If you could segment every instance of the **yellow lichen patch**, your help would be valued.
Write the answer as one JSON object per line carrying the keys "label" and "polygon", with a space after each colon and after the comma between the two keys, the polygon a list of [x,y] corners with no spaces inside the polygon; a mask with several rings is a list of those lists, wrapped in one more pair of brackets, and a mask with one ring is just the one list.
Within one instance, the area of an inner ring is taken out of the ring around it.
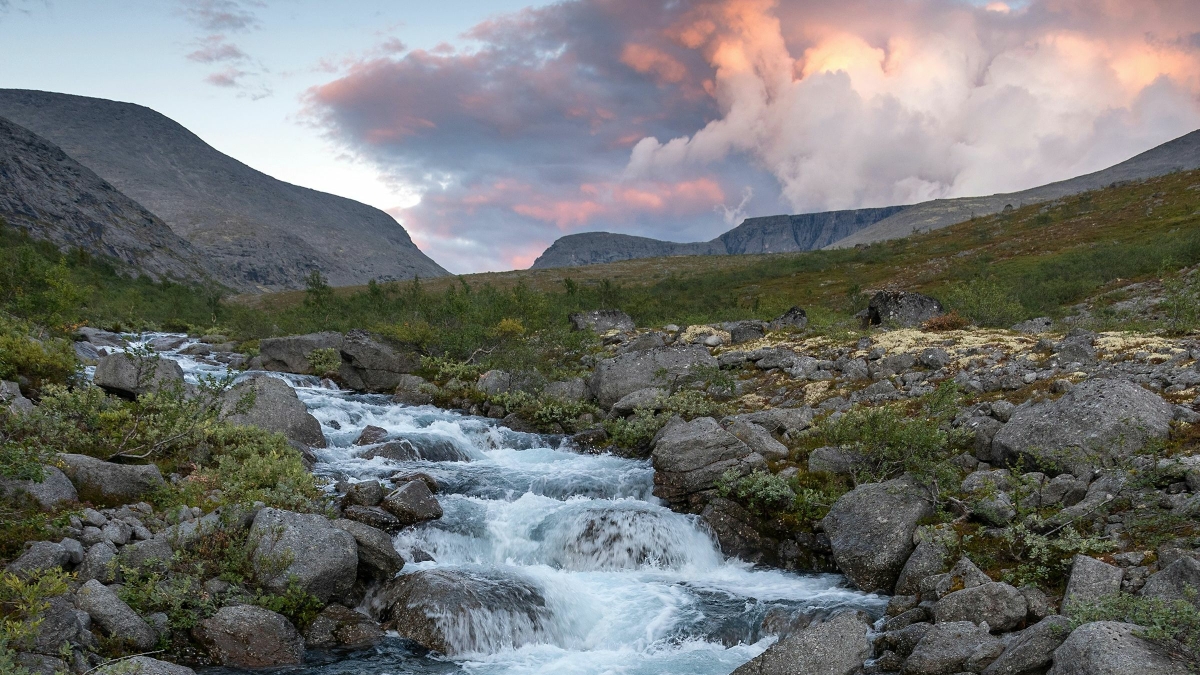
{"label": "yellow lichen patch", "polygon": [[683,343],[689,343],[698,342],[711,335],[716,335],[720,337],[724,344],[730,344],[731,338],[729,332],[708,326],[704,325],[694,325],[688,327],[679,338]]}
{"label": "yellow lichen patch", "polygon": [[1112,354],[1124,354],[1139,351],[1157,351],[1161,349],[1169,349],[1171,354],[1177,354],[1186,351],[1172,340],[1158,336],[1131,332],[1104,332],[1097,337],[1096,346],[1100,349]]}
{"label": "yellow lichen patch", "polygon": [[762,409],[767,407],[768,400],[757,394],[746,394],[740,398],[740,402],[743,407],[747,409],[754,410]]}
{"label": "yellow lichen patch", "polygon": [[824,399],[826,392],[830,389],[831,381],[819,381],[810,384],[804,387],[804,399],[806,404],[813,405]]}

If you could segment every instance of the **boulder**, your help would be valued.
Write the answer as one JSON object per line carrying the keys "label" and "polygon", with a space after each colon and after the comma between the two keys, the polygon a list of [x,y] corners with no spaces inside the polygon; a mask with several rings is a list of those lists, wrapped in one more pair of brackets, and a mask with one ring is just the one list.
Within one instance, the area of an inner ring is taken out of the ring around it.
{"label": "boulder", "polygon": [[397,518],[402,528],[430,520],[441,518],[443,514],[442,508],[423,480],[412,480],[393,491],[384,498],[383,508]]}
{"label": "boulder", "polygon": [[184,375],[181,367],[172,359],[153,356],[134,356],[124,353],[114,353],[100,359],[93,376],[93,383],[108,392],[122,397],[132,399],[149,392],[178,387],[182,389],[184,382]]}
{"label": "boulder", "polygon": [[735,416],[735,418],[759,425],[771,432],[783,435],[795,434],[810,427],[812,422],[813,410],[807,406],[796,408],[776,408]]}
{"label": "boulder", "polygon": [[402,569],[404,561],[396,550],[391,537],[384,531],[360,522],[346,519],[337,519],[332,522],[333,526],[351,534],[356,541],[359,567],[359,578],[363,577],[384,580],[389,579]]}
{"label": "boulder", "polygon": [[[353,586],[359,561],[355,538],[349,533],[335,526],[324,516],[313,514],[301,514],[265,507],[255,516],[250,534],[252,541],[258,542],[252,557],[256,570],[276,572],[264,585],[269,590],[279,593],[284,592],[294,577],[302,588],[323,602],[340,599],[346,596]],[[283,561],[288,563],[282,570],[278,569]]]}
{"label": "boulder", "polygon": [[1055,615],[1045,618],[1015,635],[1009,642],[1002,654],[983,671],[983,675],[1026,675],[1039,672],[1051,664],[1054,651],[1058,648],[1071,632],[1071,621],[1063,616]]}
{"label": "boulder", "polygon": [[914,549],[913,536],[919,521],[932,514],[932,507],[926,493],[910,480],[902,478],[883,483],[863,484],[838,499],[823,520],[823,529],[829,537],[834,559],[840,569],[855,586],[867,592],[891,592],[907,560]]}
{"label": "boulder", "polygon": [[649,387],[629,393],[613,404],[611,408],[612,412],[619,415],[628,415],[633,413],[639,408],[651,410],[656,412],[661,410],[668,395],[667,391],[658,387]]}
{"label": "boulder", "polygon": [[85,326],[77,329],[73,337],[78,341],[87,342],[96,347],[124,348],[128,346],[128,342],[121,334]]}
{"label": "boulder", "polygon": [[174,554],[168,541],[164,538],[155,538],[131,543],[121,548],[119,556],[119,564],[123,567],[129,567],[135,569],[164,564],[172,560]]}
{"label": "boulder", "polygon": [[158,633],[143,619],[118,597],[114,591],[93,578],[84,584],[76,594],[76,605],[88,614],[93,622],[108,636],[128,643],[139,651],[151,650],[158,641]]}
{"label": "boulder", "polygon": [[802,330],[808,326],[808,318],[805,310],[797,306],[793,306],[769,324],[772,330]]}
{"label": "boulder", "polygon": [[91,619],[89,615],[72,604],[69,595],[60,595],[47,600],[46,607],[33,620],[41,622],[32,643],[29,647],[31,651],[42,654],[59,654],[64,646],[77,647],[90,646],[95,637],[90,633]]}
{"label": "boulder", "polygon": [[937,624],[927,631],[903,665],[900,675],[950,675],[967,670],[968,664],[978,651],[990,652],[1002,643],[996,638],[990,635],[987,628],[968,621]]}
{"label": "boulder", "polygon": [[539,587],[530,580],[494,569],[425,569],[399,576],[384,586],[371,602],[384,626],[427,648],[451,656],[466,652],[494,653],[502,649],[552,641],[553,613]]}
{"label": "boulder", "polygon": [[1166,438],[1173,416],[1173,408],[1157,395],[1129,381],[1112,379],[1094,379],[1078,384],[1061,398],[1017,408],[1009,421],[996,434],[993,440],[993,454],[1011,464],[1024,457],[1026,467],[1033,467],[1051,476],[1067,472],[1086,479],[1095,468],[1109,464],[1113,457],[1127,455],[1139,451],[1151,438]]}
{"label": "boulder", "polygon": [[1068,615],[1077,607],[1085,606],[1101,598],[1119,593],[1125,572],[1120,568],[1084,555],[1076,555],[1073,560],[1072,569],[1062,602],[1062,613]]}
{"label": "boulder", "polygon": [[1048,317],[1037,317],[1039,318],[1030,319],[1016,324],[1010,327],[1011,331],[1027,334],[1038,334],[1045,333],[1051,330],[1053,323],[1052,319]]}
{"label": "boulder", "polygon": [[6,566],[6,570],[13,574],[24,577],[55,569],[61,569],[70,563],[70,554],[62,544],[48,541],[35,541],[28,544],[28,548],[14,561]]}
{"label": "boulder", "polygon": [[760,425],[741,419],[735,419],[727,428],[730,433],[746,444],[749,448],[769,461],[784,459],[788,457],[790,451],[785,445],[773,438],[770,432]]}
{"label": "boulder", "polygon": [[0,407],[6,407],[11,413],[24,413],[32,411],[34,407],[32,402],[23,396],[20,390],[18,383],[10,381],[0,381]]}
{"label": "boulder", "polygon": [[920,642],[933,628],[933,624],[922,622],[910,624],[900,629],[888,631],[879,636],[877,643],[877,649],[890,651],[903,657],[909,656]]}
{"label": "boulder", "polygon": [[94,671],[94,675],[196,675],[194,670],[185,666],[155,659],[145,656],[134,656],[101,666]]}
{"label": "boulder", "polygon": [[1136,636],[1144,629],[1136,625],[1117,622],[1094,622],[1082,625],[1075,629],[1054,652],[1052,666],[1046,675],[1186,675],[1189,671],[1188,664],[1182,659],[1174,657],[1164,648]]}
{"label": "boulder", "polygon": [[372,645],[384,636],[384,632],[376,622],[367,616],[335,602],[323,609],[312,622],[305,631],[304,638],[306,646],[313,649],[327,649],[335,647],[360,648]]}
{"label": "boulder", "polygon": [[857,613],[847,611],[838,614],[826,621],[810,625],[787,636],[747,663],[736,669],[732,675],[850,675],[860,670],[863,662],[871,653],[871,647],[867,637],[869,627]]}
{"label": "boulder", "polygon": [[419,356],[414,353],[398,351],[372,337],[368,332],[354,329],[345,335],[341,348],[342,365],[339,369],[339,375],[348,388],[360,391],[392,393],[400,383],[402,375],[413,373],[420,365]]}
{"label": "boulder", "polygon": [[400,404],[413,406],[428,405],[434,403],[434,394],[438,393],[438,388],[421,377],[416,375],[405,374],[401,375],[393,396],[393,401]]}
{"label": "boulder", "polygon": [[809,453],[808,466],[808,472],[823,472],[838,475],[851,475],[863,462],[862,455],[834,446],[825,446],[814,449]]}
{"label": "boulder", "polygon": [[393,532],[401,529],[400,521],[382,508],[374,506],[370,507],[357,505],[352,505],[343,507],[343,518],[361,523],[386,532]]}
{"label": "boulder", "polygon": [[1189,602],[1200,610],[1200,561],[1190,556],[1182,556],[1148,579],[1140,592],[1143,597],[1158,598],[1168,601],[1181,600]]}
{"label": "boulder", "polygon": [[387,439],[388,430],[372,425],[367,425],[360,433],[354,442],[354,445],[359,446],[371,445],[379,443]]}
{"label": "boulder", "polygon": [[304,653],[304,641],[293,625],[283,616],[275,612],[252,605],[225,606],[194,628],[192,632],[194,638],[207,649],[209,655],[216,664],[237,668],[262,668],[301,664]]}
{"label": "boulder", "polygon": [[332,349],[340,351],[343,341],[342,334],[334,332],[322,332],[310,334],[264,339],[260,341],[259,352],[264,370],[302,374],[320,375],[324,373],[314,373],[307,357],[314,351],[320,349]]}
{"label": "boulder", "polygon": [[992,630],[1003,632],[1010,631],[1018,626],[1025,620],[1028,608],[1025,598],[1018,589],[1006,583],[998,582],[990,582],[981,585],[952,592],[941,598],[936,607],[935,614],[935,623],[970,621],[978,624],[986,622]]}
{"label": "boulder", "polygon": [[871,325],[883,325],[907,327],[918,327],[927,321],[945,313],[942,304],[934,298],[914,292],[896,291],[879,291],[869,301],[867,321]]}
{"label": "boulder", "polygon": [[343,506],[356,505],[371,507],[379,505],[385,495],[385,488],[379,480],[365,480],[360,482],[349,484],[343,497]]}
{"label": "boulder", "polygon": [[715,537],[722,553],[751,563],[774,562],[773,558],[778,545],[778,541],[763,535],[756,526],[757,519],[744,508],[735,502],[721,497],[713,497],[704,507],[700,515]]}
{"label": "boulder", "polygon": [[552,399],[565,402],[575,402],[585,400],[588,396],[588,391],[586,382],[581,378],[573,378],[566,380],[549,382],[543,389],[543,396]]}
{"label": "boulder", "polygon": [[597,365],[590,381],[590,390],[602,407],[608,408],[625,396],[635,391],[649,387],[660,387],[671,389],[700,367],[717,368],[717,361],[705,347],[694,345],[666,347],[619,355],[613,358],[601,360]]}
{"label": "boulder", "polygon": [[68,477],[56,467],[47,465],[42,468],[43,476],[41,481],[12,479],[0,477],[0,494],[13,495],[20,493],[27,494],[37,501],[42,510],[51,511],[61,505],[78,502],[78,492]]}
{"label": "boulder", "polygon": [[738,344],[759,340],[765,337],[765,332],[766,324],[761,321],[740,321],[724,324],[722,326],[730,335],[730,344]]}
{"label": "boulder", "polygon": [[59,454],[58,458],[63,467],[63,471],[75,488],[79,499],[99,505],[113,506],[144,501],[154,492],[166,485],[158,467],[152,464],[140,465],[129,465],[112,463],[84,455],[70,454]]}
{"label": "boulder", "polygon": [[116,562],[117,554],[116,547],[106,540],[93,544],[87,548],[82,563],[76,571],[79,581],[97,580],[103,583],[111,583],[116,580],[118,563]]}
{"label": "boulder", "polygon": [[[325,448],[326,442],[320,424],[307,410],[292,387],[278,378],[266,375],[256,375],[236,385],[222,395],[222,406],[229,422],[238,425],[255,426],[266,430],[283,434],[287,438],[310,447]],[[253,401],[248,409],[240,411],[244,397],[252,396]]]}
{"label": "boulder", "polygon": [[942,572],[945,568],[948,549],[941,539],[930,537],[922,540],[908,558],[896,582],[895,593],[899,595],[917,595],[920,591],[922,580]]}
{"label": "boulder", "polygon": [[609,309],[603,309],[584,312],[577,312],[569,315],[568,319],[574,331],[590,330],[596,333],[601,334],[613,331],[627,332],[635,330],[635,324],[631,317],[619,310]]}
{"label": "boulder", "polygon": [[498,370],[489,370],[478,377],[476,384],[476,389],[488,396],[497,396],[509,392],[512,388],[512,375],[506,371]]}
{"label": "boulder", "polygon": [[735,436],[724,429],[712,418],[706,417],[666,426],[656,439],[651,456],[654,468],[654,494],[674,505],[686,504],[692,494],[713,489],[716,481],[722,474],[731,469],[744,473],[766,468],[765,460]]}

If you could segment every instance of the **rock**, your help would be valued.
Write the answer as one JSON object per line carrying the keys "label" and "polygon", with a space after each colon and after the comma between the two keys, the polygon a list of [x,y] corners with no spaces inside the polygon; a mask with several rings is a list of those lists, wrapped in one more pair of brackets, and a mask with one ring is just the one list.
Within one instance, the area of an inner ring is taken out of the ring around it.
{"label": "rock", "polygon": [[128,341],[120,334],[91,327],[83,326],[76,330],[73,337],[78,341],[87,342],[97,347],[105,347],[124,348],[128,346]]}
{"label": "rock", "polygon": [[1182,556],[1148,579],[1140,592],[1143,597],[1158,598],[1168,601],[1183,600],[1189,602],[1200,610],[1200,562],[1191,556]]}
{"label": "rock", "polygon": [[857,454],[839,447],[827,446],[818,448],[810,452],[808,462],[808,472],[824,472],[839,475],[850,475],[863,463],[863,458]]}
{"label": "rock", "polygon": [[383,502],[383,508],[399,520],[401,527],[405,527],[430,520],[441,518],[443,514],[442,508],[423,480],[413,480],[402,485],[386,496]]}
{"label": "rock", "polygon": [[943,349],[934,347],[930,347],[921,351],[918,357],[918,362],[924,367],[936,370],[946,367],[952,360],[951,356]]}
{"label": "rock", "polygon": [[940,599],[955,591],[968,588],[974,588],[991,582],[990,578],[964,556],[954,565],[948,573],[928,577],[921,582],[921,590],[920,594],[923,600],[935,600]]}
{"label": "rock", "polygon": [[877,649],[885,649],[904,657],[909,656],[920,642],[932,629],[933,625],[929,623],[914,623],[897,630],[889,631],[879,636],[877,644]]}
{"label": "rock", "polygon": [[283,616],[275,612],[252,605],[225,606],[194,628],[192,632],[194,638],[207,649],[209,655],[216,664],[238,668],[261,668],[301,664],[304,653],[304,641],[293,625]]}
{"label": "rock", "polygon": [[924,579],[942,572],[945,567],[948,551],[944,543],[938,538],[926,538],[919,543],[904,565],[895,586],[895,593],[899,595],[917,595],[920,591],[921,583]]}
{"label": "rock", "polygon": [[371,578],[383,580],[389,579],[402,569],[404,561],[395,548],[391,538],[386,532],[363,523],[345,519],[337,519],[332,522],[333,526],[351,534],[356,541],[359,567],[359,576]]}
{"label": "rock", "polygon": [[970,621],[978,624],[986,622],[994,631],[1006,632],[1015,628],[1025,620],[1027,612],[1027,603],[1020,591],[1008,584],[999,582],[990,582],[982,585],[951,592],[940,599],[935,609],[935,623]]}
{"label": "rock", "polygon": [[10,381],[2,381],[0,384],[0,406],[6,406],[11,413],[18,414],[32,411],[34,407],[32,402],[21,394],[18,383]]}
{"label": "rock", "polygon": [[951,675],[966,670],[968,662],[979,649],[989,650],[1002,642],[990,635],[986,627],[977,625],[969,621],[937,624],[924,635],[906,661],[901,671],[901,675]]}
{"label": "rock", "polygon": [[728,431],[744,443],[753,451],[759,454],[769,461],[784,459],[788,457],[790,451],[786,446],[773,438],[769,431],[757,424],[741,419],[735,419],[728,427]]}
{"label": "rock", "polygon": [[35,541],[30,543],[28,547],[21,556],[5,567],[7,571],[16,575],[26,577],[45,571],[64,568],[70,561],[70,555],[62,544],[46,541]]}
{"label": "rock", "polygon": [[393,398],[393,402],[412,406],[429,405],[434,402],[434,395],[438,390],[435,385],[416,375],[404,374],[399,377]]}
{"label": "rock", "polygon": [[552,641],[553,614],[541,590],[531,580],[494,570],[473,568],[466,570],[444,569],[423,570],[398,576],[384,587],[373,600],[373,606],[384,626],[427,648],[450,656],[471,651],[493,653],[501,649]]}
{"label": "rock", "polygon": [[1071,621],[1064,617],[1056,615],[1044,618],[1037,623],[1016,634],[1009,642],[1002,654],[983,671],[983,675],[1028,675],[1039,672],[1051,664],[1054,651],[1058,648],[1071,632]]}
{"label": "rock", "polygon": [[87,613],[95,624],[108,636],[126,642],[141,652],[152,649],[158,640],[157,632],[118,597],[114,591],[93,578],[84,584],[76,594],[76,603],[79,608]]}
{"label": "rock", "polygon": [[565,402],[574,402],[586,400],[588,396],[587,383],[581,378],[572,378],[567,380],[550,382],[543,389],[543,396],[552,399]]}
{"label": "rock", "polygon": [[93,378],[93,383],[110,393],[131,399],[145,393],[178,387],[182,390],[184,379],[182,368],[174,360],[155,356],[137,357],[122,353],[115,353],[99,359]]}
{"label": "rock", "polygon": [[[69,665],[62,659],[45,655],[22,652],[14,652],[11,657],[12,665],[21,669],[14,671],[23,675],[60,675],[69,671]],[[5,673],[12,672],[6,669]]]}
{"label": "rock", "polygon": [[357,438],[354,442],[354,445],[361,446],[377,444],[386,440],[388,434],[387,430],[377,426],[369,425],[362,430]]}
{"label": "rock", "polygon": [[155,659],[145,656],[133,656],[100,667],[94,671],[94,675],[196,675],[194,670],[185,666]]}
{"label": "rock", "polygon": [[765,324],[760,321],[739,321],[723,325],[723,328],[729,332],[731,344],[739,344],[759,340],[765,337]]}
{"label": "rock", "polygon": [[589,385],[592,393],[602,407],[609,408],[620,399],[635,391],[649,387],[671,388],[680,383],[698,367],[717,368],[717,361],[706,348],[695,345],[685,345],[660,348],[620,355],[610,359],[601,360],[597,365]]}
{"label": "rock", "polygon": [[368,507],[356,505],[343,507],[343,514],[344,518],[365,524],[377,529],[387,532],[393,532],[401,528],[400,520],[380,507]]}
{"label": "rock", "polygon": [[868,321],[870,325],[892,325],[904,327],[918,327],[927,321],[944,313],[943,305],[935,299],[915,292],[895,291],[879,291],[869,300],[868,313]]}
{"label": "rock", "polygon": [[256,570],[277,569],[282,561],[288,561],[287,566],[265,581],[264,586],[273,592],[282,593],[288,587],[290,579],[295,578],[302,588],[323,602],[340,599],[349,593],[353,585],[359,560],[355,538],[349,533],[336,527],[325,517],[314,514],[300,514],[273,508],[264,508],[255,516],[249,536],[258,543],[252,557]]}
{"label": "rock", "polygon": [[613,404],[611,408],[612,412],[621,415],[628,415],[634,413],[637,409],[642,408],[657,412],[661,409],[669,393],[663,389],[658,387],[649,387],[629,393]]}
{"label": "rock", "polygon": [[96,365],[104,355],[99,349],[87,342],[75,342],[73,345],[73,350],[78,360],[85,365]]}
{"label": "rock", "polygon": [[1119,594],[1124,574],[1123,569],[1084,555],[1076,555],[1073,560],[1073,565],[1062,603],[1062,613],[1069,616],[1076,607],[1085,606],[1103,597]]}
{"label": "rock", "polygon": [[770,323],[771,330],[783,330],[787,329],[796,330],[802,330],[808,326],[808,318],[805,310],[797,306],[794,306]]}
{"label": "rock", "polygon": [[86,581],[94,579],[104,583],[111,583],[115,581],[117,576],[116,547],[108,541],[101,541],[88,547],[85,553],[83,561],[77,572],[79,580]]}
{"label": "rock", "polygon": [[59,454],[58,458],[62,464],[64,472],[76,489],[79,499],[99,505],[113,506],[143,501],[166,484],[157,466],[152,464],[142,465],[127,465],[108,462],[88,456],[73,454]]}
{"label": "rock", "polygon": [[596,333],[601,334],[612,331],[629,332],[635,330],[635,323],[627,314],[619,310],[611,309],[604,309],[584,312],[571,313],[568,317],[574,331],[590,330]]}
{"label": "rock", "polygon": [[377,506],[381,503],[385,494],[385,488],[379,480],[365,480],[360,482],[350,484],[343,497],[343,505]]}
{"label": "rock", "polygon": [[50,511],[63,504],[78,502],[78,494],[74,486],[64,473],[56,467],[47,465],[42,467],[43,476],[41,481],[11,479],[0,477],[0,493],[5,494],[25,493],[34,498],[43,510]]}
{"label": "rock", "polygon": [[[326,448],[326,441],[319,422],[310,414],[293,389],[283,381],[269,375],[256,375],[238,384],[222,395],[222,409],[228,416],[227,421],[236,425],[248,425],[283,434],[287,438],[310,447]],[[237,412],[243,401],[243,397],[252,398],[252,403],[247,410]]]}
{"label": "rock", "polygon": [[41,621],[32,644],[28,645],[31,651],[41,654],[58,654],[62,652],[63,647],[90,647],[95,638],[91,633],[92,618],[88,614],[71,603],[70,595],[60,595],[46,600],[46,608],[35,617],[30,617],[35,621]]}
{"label": "rock", "polygon": [[850,675],[860,669],[864,660],[870,655],[871,650],[867,635],[868,626],[855,612],[842,612],[829,620],[811,625],[787,636],[747,663],[735,670],[733,675]]}
{"label": "rock", "polygon": [[1093,622],[1077,627],[1054,652],[1053,663],[1047,675],[1186,675],[1190,670],[1182,659],[1173,658],[1164,648],[1135,636],[1144,629],[1135,625],[1117,622]]}
{"label": "rock", "polygon": [[805,406],[798,408],[776,408],[735,416],[735,418],[756,424],[766,429],[770,432],[785,435],[795,434],[810,427],[812,422],[813,412],[812,408]]}
{"label": "rock", "polygon": [[823,529],[829,536],[834,558],[839,568],[856,587],[868,592],[891,592],[905,563],[914,549],[913,534],[920,520],[932,514],[932,508],[923,491],[908,479],[896,479],[883,483],[861,485],[837,500],[823,521]]}
{"label": "rock", "polygon": [[705,506],[700,516],[708,526],[717,540],[718,546],[723,554],[753,563],[759,563],[773,555],[778,546],[778,542],[760,533],[755,525],[757,519],[745,509],[733,501],[719,497],[713,497]]}
{"label": "rock", "polygon": [[260,341],[259,350],[263,370],[302,374],[319,375],[325,374],[314,372],[307,357],[314,351],[320,349],[333,349],[340,352],[343,341],[342,334],[334,332],[322,332],[311,334],[264,339]]}
{"label": "rock", "polygon": [[690,495],[713,488],[717,479],[726,471],[732,469],[746,474],[756,468],[766,469],[766,461],[735,436],[724,429],[712,418],[705,417],[664,427],[656,439],[651,457],[655,471],[654,480],[654,494],[674,505],[686,504]]}
{"label": "rock", "polygon": [[1087,482],[1080,480],[1069,474],[1061,474],[1048,481],[1038,492],[1038,505],[1045,507],[1061,505],[1065,507],[1074,506],[1083,500],[1089,491]]}
{"label": "rock", "polygon": [[510,373],[499,370],[490,370],[479,376],[476,385],[476,389],[488,396],[495,396],[509,392],[512,388],[512,377]]}
{"label": "rock", "polygon": [[997,432],[993,441],[993,453],[1007,462],[1014,463],[1020,458],[1049,475],[1071,473],[1080,478],[1088,477],[1096,467],[1106,465],[1113,457],[1129,455],[1139,450],[1152,438],[1164,438],[1168,435],[1173,415],[1172,407],[1155,394],[1125,380],[1093,379],[1079,384],[1061,398],[1018,408],[1009,422]]}
{"label": "rock", "polygon": [[415,353],[398,352],[389,346],[372,338],[366,331],[354,330],[345,335],[341,348],[342,365],[339,369],[339,375],[349,388],[359,391],[390,393],[394,391],[400,383],[402,375],[410,374],[421,366],[419,358]]}
{"label": "rock", "polygon": [[1053,321],[1048,317],[1040,317],[1021,322],[1014,325],[1009,329],[1013,331],[1026,334],[1039,334],[1047,332],[1052,329]]}
{"label": "rock", "polygon": [[1097,361],[1096,352],[1092,345],[1072,340],[1065,340],[1056,347],[1055,352],[1060,363],[1065,364],[1078,363],[1086,365],[1094,365]]}
{"label": "rock", "polygon": [[328,606],[320,612],[305,631],[304,638],[306,646],[313,649],[326,649],[336,647],[359,648],[370,646],[383,637],[385,633],[375,621],[360,613],[336,603]]}
{"label": "rock", "polygon": [[162,538],[156,538],[132,543],[121,548],[119,556],[119,564],[124,567],[129,567],[135,569],[165,564],[173,559],[173,552],[168,541]]}

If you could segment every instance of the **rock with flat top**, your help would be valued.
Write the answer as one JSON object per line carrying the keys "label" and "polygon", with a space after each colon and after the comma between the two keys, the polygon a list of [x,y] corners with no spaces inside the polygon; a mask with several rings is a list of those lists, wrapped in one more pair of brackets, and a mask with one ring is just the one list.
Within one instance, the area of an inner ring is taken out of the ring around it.
{"label": "rock with flat top", "polygon": [[193,637],[206,648],[210,657],[216,664],[238,668],[264,668],[301,664],[304,653],[304,641],[293,625],[283,616],[275,612],[252,605],[225,606],[193,629]]}
{"label": "rock with flat top", "polygon": [[75,488],[79,499],[98,505],[116,506],[144,501],[166,484],[157,466],[152,464],[138,465],[117,464],[85,455],[71,454],[59,454],[58,459],[63,467],[63,471]]}

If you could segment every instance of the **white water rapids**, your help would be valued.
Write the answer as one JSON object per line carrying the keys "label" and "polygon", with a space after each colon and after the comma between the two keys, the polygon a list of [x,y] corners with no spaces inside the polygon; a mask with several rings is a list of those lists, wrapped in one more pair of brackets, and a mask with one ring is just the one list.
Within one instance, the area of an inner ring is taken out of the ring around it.
{"label": "white water rapids", "polygon": [[[760,623],[770,608],[807,611],[852,606],[878,615],[886,599],[847,589],[840,576],[801,574],[757,567],[723,556],[696,518],[671,512],[651,495],[653,470],[648,461],[573,452],[556,439],[510,431],[489,420],[430,407],[393,404],[387,396],[357,394],[325,386],[315,377],[270,373],[288,382],[322,425],[329,447],[318,451],[315,472],[334,481],[384,479],[402,470],[427,472],[439,482],[443,518],[397,534],[394,545],[407,562],[401,575],[424,569],[464,570],[485,578],[499,576],[537,587],[546,604],[535,618],[519,611],[483,610],[447,622],[451,641],[462,652],[452,658],[428,655],[411,643],[393,636],[371,650],[311,655],[304,667],[288,671],[309,675],[442,673],[616,675],[725,675],[763,651],[774,639],[760,636]],[[352,443],[367,424],[387,429],[389,440],[407,439],[417,448],[432,445],[455,448],[471,461],[411,462],[359,458],[369,447],[355,447]],[[224,366],[203,362],[171,350],[162,354],[179,362],[191,382],[201,374],[226,375]],[[148,341],[164,334],[146,334],[139,339]]]}

